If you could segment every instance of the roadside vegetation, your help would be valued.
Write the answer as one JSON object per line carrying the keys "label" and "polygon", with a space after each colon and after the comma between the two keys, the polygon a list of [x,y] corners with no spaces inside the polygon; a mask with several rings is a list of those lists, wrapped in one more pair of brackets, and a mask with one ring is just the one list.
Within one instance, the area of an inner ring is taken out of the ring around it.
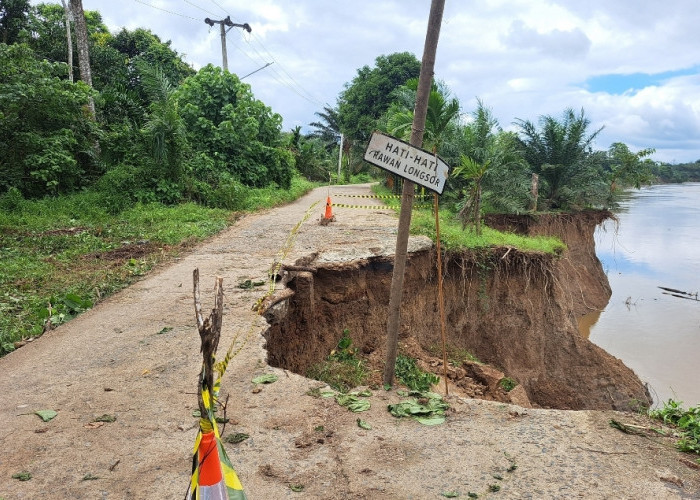
{"label": "roadside vegetation", "polygon": [[[674,400],[669,400],[664,403],[662,408],[649,411],[649,415],[653,418],[662,421],[666,424],[675,427],[678,431],[674,434],[679,438],[675,446],[681,451],[700,455],[700,405],[686,409],[682,408],[682,403]],[[700,457],[697,461],[700,465]]]}
{"label": "roadside vegetation", "polygon": [[[30,4],[28,0],[16,0],[0,8],[0,324],[0,355],[84,310],[107,295],[127,285],[161,261],[227,226],[240,213],[291,201],[319,183],[366,182],[379,177],[389,192],[398,192],[400,181],[361,160],[369,136],[376,128],[405,139],[410,131],[420,62],[408,52],[377,56],[372,66],[364,65],[339,93],[336,106],[324,106],[306,131],[300,125],[283,132],[282,117],[260,100],[238,76],[209,64],[196,72],[174,49],[147,28],[110,32],[97,11],[84,11],[89,61],[80,60],[74,22],[60,3]],[[517,131],[505,131],[480,99],[470,113],[439,79],[431,92],[423,147],[440,155],[454,168],[441,199],[441,235],[446,248],[504,246],[556,254],[564,247],[552,238],[522,238],[495,232],[481,223],[484,212],[527,213],[609,207],[623,189],[652,181],[661,167],[650,160],[651,149],[634,152],[619,142],[602,152],[592,149],[597,134],[584,111],[565,110],[561,116],[542,116],[536,121],[514,118]],[[413,231],[434,237],[432,217],[429,210],[415,212]],[[662,169],[665,179],[690,172]],[[65,19],[76,36],[68,47]],[[68,53],[80,64],[67,65]],[[81,73],[87,65],[91,78]]]}

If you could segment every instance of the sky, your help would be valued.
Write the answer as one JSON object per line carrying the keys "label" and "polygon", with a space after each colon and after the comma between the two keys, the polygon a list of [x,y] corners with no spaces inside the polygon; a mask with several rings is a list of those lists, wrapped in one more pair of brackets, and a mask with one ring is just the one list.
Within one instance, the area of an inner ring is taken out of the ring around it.
{"label": "sky", "polygon": [[[594,144],[595,149],[606,149],[614,142],[624,142],[634,151],[654,147],[653,160],[675,163],[700,160],[700,55],[700,0],[447,0],[436,57],[435,76],[446,84],[461,103],[465,121],[476,108],[477,98],[482,100],[505,130],[514,130],[515,118],[536,122],[542,114],[560,117],[566,108],[583,109],[591,121],[590,131],[603,127]],[[248,23],[253,30],[250,34],[234,26],[227,34],[228,68],[250,85],[255,96],[282,116],[285,131],[299,125],[306,131],[324,106],[335,107],[340,92],[363,65],[373,66],[377,56],[406,51],[422,57],[430,0],[364,0],[342,1],[320,0],[83,0],[84,9],[99,11],[110,30],[147,28],[171,45],[196,70],[209,63],[222,65],[219,24],[211,28],[203,19],[221,20],[229,16],[234,23]]]}

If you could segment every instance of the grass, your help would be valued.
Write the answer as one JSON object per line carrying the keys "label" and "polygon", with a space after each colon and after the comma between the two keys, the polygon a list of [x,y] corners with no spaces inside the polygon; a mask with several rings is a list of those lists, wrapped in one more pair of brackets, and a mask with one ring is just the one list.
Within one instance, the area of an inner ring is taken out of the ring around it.
{"label": "grass", "polygon": [[[440,238],[443,250],[478,249],[496,247],[513,247],[525,252],[534,252],[558,255],[567,247],[559,238],[552,236],[538,236],[532,237],[503,232],[482,225],[482,234],[478,235],[471,229],[462,229],[461,223],[454,212],[441,207],[440,212]],[[411,234],[428,236],[434,241],[436,240],[435,217],[431,207],[413,210],[411,225]],[[386,195],[391,194],[389,190],[381,186],[375,186],[374,189],[377,194]],[[385,202],[397,210],[400,206],[400,199],[390,199]],[[432,206],[432,195],[428,195],[426,203]]]}
{"label": "grass", "polygon": [[[23,340],[41,335],[48,320],[54,326],[70,319],[102,299],[139,279],[159,263],[172,258],[196,243],[221,231],[236,220],[236,214],[228,210],[207,208],[191,203],[169,206],[158,203],[138,204],[115,215],[108,213],[100,193],[88,191],[72,195],[38,200],[26,200],[8,195],[0,196],[0,331],[0,356],[10,352]],[[284,204],[301,196],[315,185],[296,177],[289,190],[271,189],[252,189],[248,191],[245,211],[252,211]]]}
{"label": "grass", "polygon": [[310,378],[324,382],[334,389],[342,393],[346,393],[356,387],[363,385],[369,376],[369,372],[362,360],[357,357],[357,348],[352,346],[352,341],[346,328],[342,336],[337,345],[326,359],[311,366],[307,371],[306,376]]}
{"label": "grass", "polygon": [[700,405],[686,409],[682,408],[682,402],[675,401],[671,399],[664,403],[663,408],[649,411],[649,416],[662,421],[666,424],[676,427],[679,439],[676,444],[677,448],[681,451],[700,455]]}

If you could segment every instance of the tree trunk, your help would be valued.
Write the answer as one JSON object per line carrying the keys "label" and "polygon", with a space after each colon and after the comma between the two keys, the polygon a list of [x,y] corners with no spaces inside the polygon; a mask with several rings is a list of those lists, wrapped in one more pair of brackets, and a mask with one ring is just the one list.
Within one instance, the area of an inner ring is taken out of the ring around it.
{"label": "tree trunk", "polygon": [[72,39],[70,26],[71,16],[71,10],[65,2],[65,0],[61,0],[64,9],[65,15],[66,36],[67,40],[67,58],[69,82],[74,82],[73,73],[73,60]]}
{"label": "tree trunk", "polygon": [[[88,36],[86,23],[82,4],[82,0],[70,0],[72,10],[75,22],[76,46],[77,44],[80,75],[80,79],[92,88],[91,71],[89,57]],[[88,105],[93,119],[95,116],[95,109],[94,100],[90,96]]]}
{"label": "tree trunk", "polygon": [[537,211],[538,198],[538,194],[539,180],[538,174],[533,173],[531,183],[531,198],[530,211]]}

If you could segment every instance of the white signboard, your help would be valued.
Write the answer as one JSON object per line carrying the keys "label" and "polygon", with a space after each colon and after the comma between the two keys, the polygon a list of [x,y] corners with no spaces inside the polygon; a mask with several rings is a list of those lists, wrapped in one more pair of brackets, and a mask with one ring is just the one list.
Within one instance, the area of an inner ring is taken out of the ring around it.
{"label": "white signboard", "polygon": [[434,154],[411,145],[398,139],[379,132],[373,132],[364,156],[365,161],[438,193],[442,195],[448,175],[449,166],[440,158]]}

